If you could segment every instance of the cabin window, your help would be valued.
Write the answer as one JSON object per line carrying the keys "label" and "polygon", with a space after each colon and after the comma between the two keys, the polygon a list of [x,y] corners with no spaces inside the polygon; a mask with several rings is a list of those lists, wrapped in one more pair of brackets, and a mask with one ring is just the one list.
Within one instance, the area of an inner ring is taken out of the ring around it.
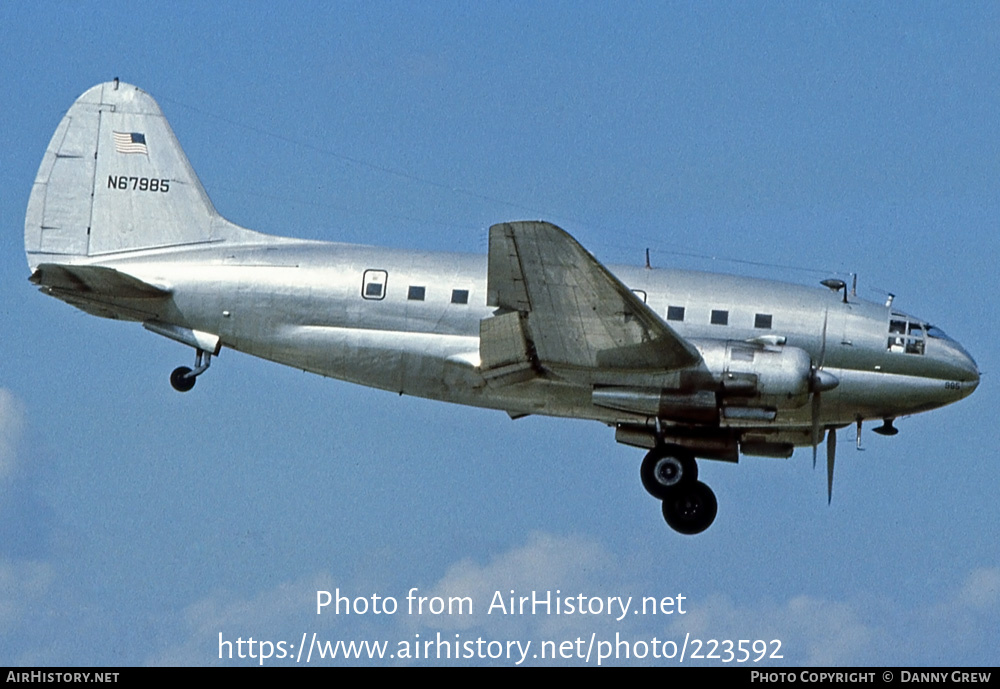
{"label": "cabin window", "polygon": [[712,310],[711,315],[711,324],[718,325],[728,325],[728,310]]}
{"label": "cabin window", "polygon": [[647,292],[643,290],[633,289],[632,292],[645,304],[647,300]]}
{"label": "cabin window", "polygon": [[683,321],[685,314],[685,307],[677,306],[668,306],[667,313],[667,320],[676,321]]}
{"label": "cabin window", "polygon": [[384,300],[387,281],[387,272],[383,270],[366,270],[363,275],[362,295],[364,299],[373,300]]}
{"label": "cabin window", "polygon": [[407,296],[408,300],[424,301],[425,297],[425,286],[410,286],[408,290],[408,294]]}
{"label": "cabin window", "polygon": [[452,293],[451,303],[456,304],[467,304],[469,297],[469,291],[465,290],[455,289]]}
{"label": "cabin window", "polygon": [[754,327],[758,329],[772,329],[772,314],[756,314]]}

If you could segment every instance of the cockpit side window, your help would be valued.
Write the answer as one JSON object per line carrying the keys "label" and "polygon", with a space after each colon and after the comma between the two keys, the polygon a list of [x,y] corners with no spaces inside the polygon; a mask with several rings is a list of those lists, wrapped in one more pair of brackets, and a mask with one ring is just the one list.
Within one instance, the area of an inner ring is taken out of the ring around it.
{"label": "cockpit side window", "polygon": [[889,323],[888,351],[921,355],[925,354],[925,335],[927,331],[925,324],[907,319],[901,314],[893,313]]}

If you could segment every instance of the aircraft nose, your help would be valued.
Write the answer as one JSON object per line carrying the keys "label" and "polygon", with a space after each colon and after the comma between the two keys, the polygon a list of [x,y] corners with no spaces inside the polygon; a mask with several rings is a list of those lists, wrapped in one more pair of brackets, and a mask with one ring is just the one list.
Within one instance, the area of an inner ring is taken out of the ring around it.
{"label": "aircraft nose", "polygon": [[977,388],[980,381],[980,372],[975,362],[972,358],[967,356],[967,361],[969,365],[970,378],[963,382],[963,389],[967,390],[966,395],[970,394]]}
{"label": "aircraft nose", "polygon": [[960,379],[962,396],[963,398],[971,394],[977,388],[980,381],[980,372],[976,363],[964,348],[955,343],[954,352],[955,361],[961,373]]}
{"label": "aircraft nose", "polygon": [[931,337],[928,342],[928,350],[929,357],[933,362],[936,377],[945,381],[947,391],[950,391],[949,397],[953,400],[961,399],[969,395],[977,388],[980,381],[980,372],[976,363],[969,353],[955,340],[945,337]]}

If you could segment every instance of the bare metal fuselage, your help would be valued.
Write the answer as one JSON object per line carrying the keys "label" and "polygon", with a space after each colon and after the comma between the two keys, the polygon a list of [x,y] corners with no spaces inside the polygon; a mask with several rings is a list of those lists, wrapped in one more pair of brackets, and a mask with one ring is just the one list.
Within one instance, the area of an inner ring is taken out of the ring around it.
{"label": "bare metal fuselage", "polygon": [[[507,411],[513,415],[536,414],[594,419],[611,424],[649,422],[648,416],[597,406],[592,402],[593,386],[671,387],[674,375],[595,374],[589,386],[547,377],[505,386],[489,386],[479,372],[479,324],[496,310],[486,304],[487,269],[485,256],[400,251],[366,246],[261,237],[261,243],[141,252],[99,261],[151,284],[170,285],[173,297],[150,312],[150,299],[121,300],[122,312],[138,320],[165,322],[217,334],[225,347],[322,375],[405,394]],[[669,306],[684,308],[684,320],[670,325],[704,353],[723,342],[783,341],[785,346],[803,349],[841,382],[824,396],[822,426],[843,426],[861,419],[891,418],[943,406],[969,394],[978,383],[978,372],[970,358],[953,339],[925,336],[921,354],[895,350],[887,345],[892,308],[823,289],[726,275],[675,270],[616,267],[612,271],[628,286],[644,296],[649,308],[665,317]],[[722,426],[772,431],[809,429],[811,422],[809,405],[780,411],[771,423],[721,419]],[[364,275],[375,270],[386,275],[381,298],[364,298]],[[728,311],[726,325],[711,323],[712,310]],[[754,327],[757,314],[771,316],[769,329]],[[467,291],[467,303],[452,303],[453,290]],[[423,288],[423,300],[408,299],[411,287]]]}

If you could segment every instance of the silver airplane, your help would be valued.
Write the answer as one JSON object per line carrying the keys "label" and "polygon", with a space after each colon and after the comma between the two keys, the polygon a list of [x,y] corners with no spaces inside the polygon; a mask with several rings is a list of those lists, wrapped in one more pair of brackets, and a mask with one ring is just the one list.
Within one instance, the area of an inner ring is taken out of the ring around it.
{"label": "silver airplane", "polygon": [[826,280],[822,288],[690,271],[604,266],[566,232],[544,221],[508,222],[490,227],[488,256],[424,253],[268,236],[232,224],[217,213],[156,102],[146,92],[116,80],[90,88],[70,107],[49,143],[31,192],[25,220],[25,248],[33,282],[44,292],[96,316],[129,321],[195,349],[194,367],[178,367],[169,378],[175,390],[189,391],[223,346],[318,374],[409,395],[501,410],[516,418],[532,414],[592,419],[615,428],[616,441],[648,450],[639,472],[644,487],[661,502],[664,520],[679,533],[696,534],[711,526],[718,510],[714,492],[698,479],[697,458],[736,462],[740,455],[790,458],[796,446],[816,447],[826,440],[828,501],[832,493],[837,429],[856,424],[859,446],[862,421],[877,420],[876,433],[895,435],[893,419],[947,405],[971,394],[980,380],[976,364],[960,344],[924,320],[860,298],[841,280]]}

